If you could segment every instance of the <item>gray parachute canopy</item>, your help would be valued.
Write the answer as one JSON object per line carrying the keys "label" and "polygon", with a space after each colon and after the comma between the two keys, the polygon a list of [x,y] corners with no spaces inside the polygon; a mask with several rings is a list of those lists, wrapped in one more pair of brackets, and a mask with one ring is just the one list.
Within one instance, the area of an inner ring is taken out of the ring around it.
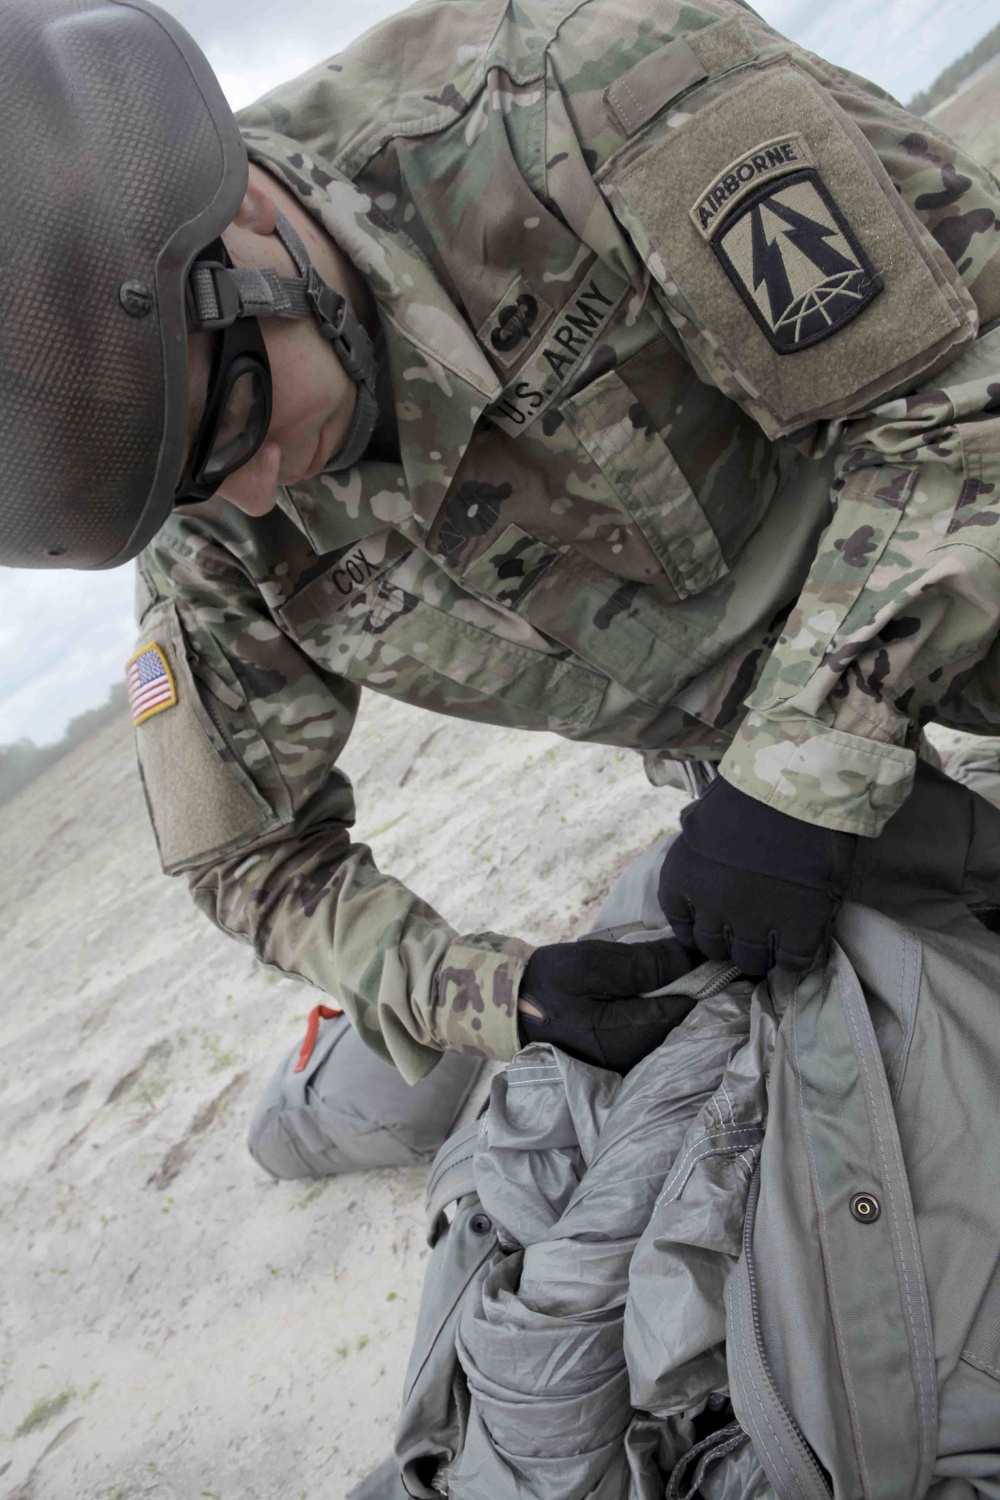
{"label": "gray parachute canopy", "polygon": [[6,192],[0,230],[0,565],[105,569],[135,557],[169,515],[184,453],[188,421],[186,279],[193,259],[233,218],[246,190],[248,161],[235,121],[207,61],[183,28],[147,0],[0,0],[0,172]]}

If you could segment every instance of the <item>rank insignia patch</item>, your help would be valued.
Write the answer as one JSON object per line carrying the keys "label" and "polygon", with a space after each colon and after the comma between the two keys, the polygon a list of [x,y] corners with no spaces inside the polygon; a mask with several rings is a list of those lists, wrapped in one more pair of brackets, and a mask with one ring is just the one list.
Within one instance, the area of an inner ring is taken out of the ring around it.
{"label": "rank insignia patch", "polygon": [[824,340],[857,316],[881,292],[883,282],[815,169],[806,169],[784,176],[761,187],[724,218],[711,240],[717,257],[757,324],[779,354],[792,354]]}
{"label": "rank insignia patch", "polygon": [[178,701],[174,680],[164,653],[158,645],[150,644],[143,647],[129,659],[126,668],[126,682],[133,724],[137,726],[153,715],[174,706]]}

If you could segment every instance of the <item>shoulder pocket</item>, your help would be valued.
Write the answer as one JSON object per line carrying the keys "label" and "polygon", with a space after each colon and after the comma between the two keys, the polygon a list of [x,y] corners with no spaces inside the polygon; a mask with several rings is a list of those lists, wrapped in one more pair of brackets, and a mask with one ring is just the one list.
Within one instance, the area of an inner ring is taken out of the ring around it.
{"label": "shoulder pocket", "polygon": [[[195,681],[176,607],[170,602],[156,606],[145,619],[138,650],[156,646],[170,671],[174,701],[147,715],[134,713],[138,759],[147,804],[164,870],[173,874],[217,854],[236,851],[253,838],[285,821],[263,796],[243,765],[236,737],[226,725],[232,714],[241,715],[248,707],[238,683],[222,662],[204,664],[202,689]],[[270,756],[262,739],[254,739],[254,755]],[[213,715],[205,705],[214,698],[218,708]]]}
{"label": "shoulder pocket", "polygon": [[865,136],[816,81],[784,56],[765,66],[740,69],[685,95],[683,104],[622,149],[600,173],[601,187],[659,285],[660,295],[698,367],[744,404],[771,437],[783,436],[813,421],[859,411],[947,362],[975,334],[976,308],[948,259],[900,197]]}

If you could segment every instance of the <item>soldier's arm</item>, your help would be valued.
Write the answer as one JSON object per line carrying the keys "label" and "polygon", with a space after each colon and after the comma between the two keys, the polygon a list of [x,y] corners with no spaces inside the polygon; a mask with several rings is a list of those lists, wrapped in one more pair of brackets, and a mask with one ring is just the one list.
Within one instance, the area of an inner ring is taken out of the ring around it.
{"label": "soldier's arm", "polygon": [[[724,21],[686,38],[696,51],[680,81],[702,77],[598,174],[608,200],[648,265],[656,295],[698,372],[743,406],[772,438],[813,457],[836,450],[835,512],[787,625],[748,703],[749,712],[720,769],[736,787],[802,820],[857,834],[876,835],[910,790],[917,723],[936,714],[973,726],[995,724],[1000,705],[982,664],[994,645],[1000,613],[1000,332],[975,339],[1000,313],[1000,189],[992,176],[931,125],[914,118],[879,90],[800,51],[747,13],[716,0]],[[823,285],[810,306],[795,298],[810,279]]]}
{"label": "soldier's arm", "polygon": [[750,710],[720,768],[737,787],[793,815],[835,829],[875,836],[911,791],[919,726],[935,718],[988,734],[1000,717],[995,658],[1000,611],[1000,424],[989,408],[1000,410],[1000,329],[947,371],[935,388],[890,402],[850,428],[845,445],[838,509],[822,540],[813,568],[748,706]]}
{"label": "soldier's arm", "polygon": [[911,790],[919,725],[938,716],[985,732],[996,725],[1000,709],[995,669],[986,667],[1000,624],[1000,331],[988,332],[1000,313],[1000,187],[986,170],[966,156],[946,136],[867,89],[853,88],[848,81],[833,97],[874,148],[912,218],[946,256],[954,291],[964,295],[980,337],[943,370],[908,383],[912,390],[849,419],[838,438],[836,424],[817,431],[812,442],[839,442],[836,511],[787,627],[749,703],[750,711],[721,768],[729,781],[766,802],[826,827],[876,835]]}
{"label": "soldier's arm", "polygon": [[136,729],[140,766],[163,865],[169,873],[186,873],[198,906],[224,931],[251,943],[262,963],[328,991],[345,1008],[366,1043],[413,1081],[430,1071],[443,1049],[510,1058],[517,1050],[516,996],[530,946],[489,932],[464,938],[400,882],[378,871],[368,847],[351,841],[354,807],[351,784],[335,764],[354,722],[360,689],[343,679],[318,672],[269,619],[254,585],[224,551],[194,537],[173,550],[162,536],[142,561],[140,648],[156,644],[168,664],[175,700],[157,708]]}

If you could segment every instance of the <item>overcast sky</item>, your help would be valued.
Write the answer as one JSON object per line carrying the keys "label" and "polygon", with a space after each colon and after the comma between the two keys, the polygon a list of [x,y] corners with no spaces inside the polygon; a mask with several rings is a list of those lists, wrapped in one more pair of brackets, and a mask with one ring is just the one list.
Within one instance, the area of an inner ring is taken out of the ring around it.
{"label": "overcast sky", "polygon": [[[108,573],[30,573],[0,568],[0,745],[26,736],[41,744],[59,738],[68,718],[103,701],[133,647],[131,568]],[[997,20],[997,0],[764,0],[756,7],[771,24],[833,61],[870,77],[905,101],[929,84],[946,65],[971,47]],[[355,35],[400,7],[385,0],[370,0],[366,7],[341,0],[271,0],[166,0],[165,6],[191,31],[208,55],[234,108],[246,104],[270,87],[344,47]]]}

